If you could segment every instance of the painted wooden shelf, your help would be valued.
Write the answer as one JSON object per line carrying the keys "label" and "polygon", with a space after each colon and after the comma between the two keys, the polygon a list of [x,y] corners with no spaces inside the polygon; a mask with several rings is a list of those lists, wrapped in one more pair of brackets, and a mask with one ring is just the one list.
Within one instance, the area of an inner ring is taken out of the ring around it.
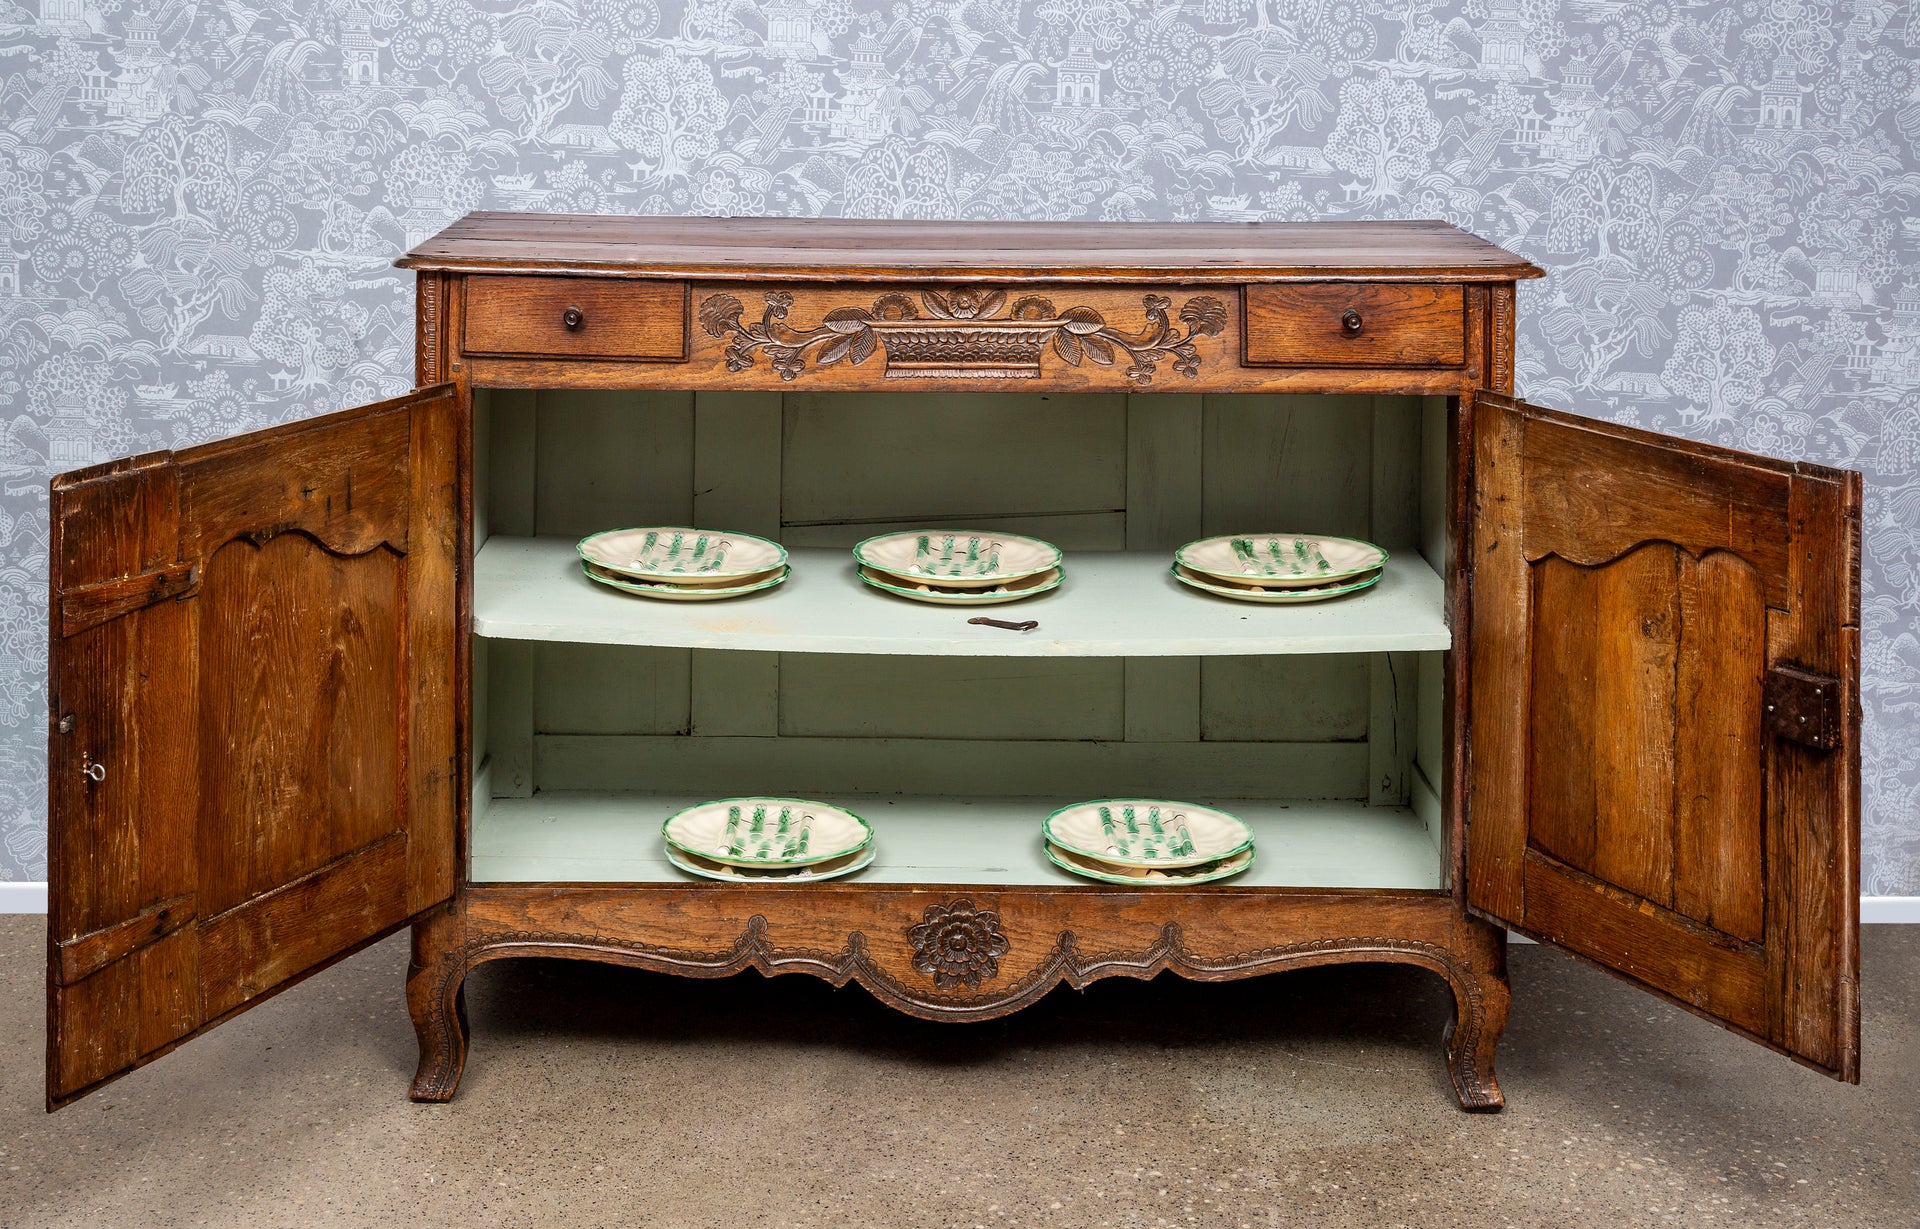
{"label": "painted wooden shelf", "polygon": [[[1065,582],[1052,592],[1010,605],[982,608],[921,605],[871,589],[859,582],[848,551],[819,549],[792,551],[792,574],[784,584],[759,594],[716,602],[674,603],[629,596],[584,578],[571,539],[495,537],[483,544],[474,569],[474,631],[483,636],[501,639],[764,651],[996,657],[1184,656],[1444,650],[1451,646],[1440,577],[1410,549],[1389,560],[1381,583],[1364,592],[1322,603],[1266,606],[1235,602],[1190,590],[1171,577],[1169,552],[1078,552],[1067,555]],[[1017,633],[967,623],[975,615],[1041,623],[1035,632]]]}
{"label": "painted wooden shelf", "polygon": [[[671,813],[712,796],[553,792],[522,799],[476,800],[472,830],[471,882],[703,882],[672,867],[664,858],[660,826]],[[934,885],[1085,885],[1090,882],[1060,871],[1043,856],[1040,821],[1069,798],[941,798],[828,796],[822,799],[848,808],[873,824],[878,855],[874,864],[843,881]],[[1255,832],[1256,856],[1250,871],[1226,883],[1250,887],[1433,889],[1441,887],[1440,856],[1426,825],[1409,807],[1372,807],[1355,801],[1218,802],[1248,822]]]}

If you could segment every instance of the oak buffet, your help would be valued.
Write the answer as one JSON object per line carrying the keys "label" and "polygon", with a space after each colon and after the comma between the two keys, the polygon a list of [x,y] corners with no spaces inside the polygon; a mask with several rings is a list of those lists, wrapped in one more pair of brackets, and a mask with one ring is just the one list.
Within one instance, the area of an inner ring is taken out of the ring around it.
{"label": "oak buffet", "polygon": [[[590,958],[697,977],[806,971],[931,1020],[983,1020],[1106,976],[1226,979],[1343,960],[1409,962],[1447,978],[1456,1002],[1445,1059],[1462,1106],[1499,1108],[1493,1056],[1508,1011],[1504,927],[1556,945],[1833,1077],[1857,1081],[1859,475],[1746,455],[1514,401],[1515,284],[1541,270],[1444,223],[1129,225],[576,217],[472,214],[403,258],[417,280],[417,393],[357,410],[66,474],[53,481],[48,1107],[59,1107],[405,924],[414,928],[408,1000],[421,1045],[415,1099],[450,1099],[467,1056],[462,980],[480,962],[526,955]],[[1039,856],[1037,822],[1059,802],[1140,791],[1223,802],[1255,824],[1260,857],[1242,880],[1174,893],[1074,882]],[[753,790],[846,799],[877,825],[880,861],[853,879],[810,886],[694,883],[663,863],[657,825],[681,801]],[[1038,531],[1069,548],[1067,585],[1018,609],[1040,629],[1016,635],[858,590],[843,547],[872,531],[948,519]],[[743,602],[659,606],[592,589],[570,562],[574,536],[652,517],[762,532],[797,548],[790,582]],[[1382,585],[1326,606],[1247,608],[1181,590],[1165,572],[1170,549],[1192,536],[1254,528],[1358,534],[1395,551]]]}

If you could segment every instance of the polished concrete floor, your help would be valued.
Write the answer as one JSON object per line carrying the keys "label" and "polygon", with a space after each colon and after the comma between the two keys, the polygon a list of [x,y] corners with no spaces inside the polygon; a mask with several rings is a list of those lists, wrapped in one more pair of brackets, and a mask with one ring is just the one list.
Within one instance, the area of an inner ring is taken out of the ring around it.
{"label": "polished concrete floor", "polygon": [[1228,986],[1116,982],[1056,994],[1021,1016],[981,1025],[927,1025],[804,977],[688,983],[606,967],[503,961],[469,980],[475,1040],[463,1087],[449,1106],[415,1106],[404,1097],[415,1054],[401,995],[404,940],[381,944],[54,1116],[42,1112],[42,919],[0,919],[0,1226],[823,1226],[1483,1226],[1792,1225],[1905,1229],[1920,1224],[1920,927],[1870,927],[1863,952],[1865,1083],[1837,1085],[1543,948],[1514,949],[1515,1010],[1500,1057],[1507,1112],[1475,1117],[1457,1111],[1438,1056],[1447,1003],[1439,980],[1415,970],[1364,966],[1309,971]]}

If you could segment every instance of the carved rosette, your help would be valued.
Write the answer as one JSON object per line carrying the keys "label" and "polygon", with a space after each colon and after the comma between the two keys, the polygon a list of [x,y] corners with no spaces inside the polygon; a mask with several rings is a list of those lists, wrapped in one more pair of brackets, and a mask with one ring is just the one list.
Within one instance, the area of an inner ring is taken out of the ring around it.
{"label": "carved rosette", "polygon": [[961,288],[945,291],[927,288],[915,296],[893,291],[866,305],[830,309],[815,328],[799,329],[788,324],[794,296],[786,291],[769,292],[759,321],[745,322],[742,301],[729,294],[710,295],[699,307],[699,324],[709,336],[727,341],[725,360],[728,371],[746,371],[762,353],[784,381],[796,379],[808,366],[859,365],[883,350],[887,378],[936,377],[1038,378],[1046,351],[1072,366],[1125,364],[1126,376],[1141,387],[1151,384],[1160,363],[1170,361],[1176,373],[1195,378],[1202,362],[1195,339],[1221,334],[1228,321],[1222,300],[1209,294],[1189,298],[1180,308],[1178,326],[1170,315],[1173,300],[1162,294],[1143,295],[1144,327],[1137,335],[1116,329],[1092,306],[1057,309],[1052,301],[1034,294],[1011,300],[1001,288]]}
{"label": "carved rosette", "polygon": [[913,951],[913,966],[917,971],[931,975],[936,989],[950,989],[963,984],[972,989],[998,974],[998,958],[1010,951],[1010,944],[1002,929],[996,912],[976,908],[971,898],[959,898],[947,906],[929,905],[921,921],[907,932]]}

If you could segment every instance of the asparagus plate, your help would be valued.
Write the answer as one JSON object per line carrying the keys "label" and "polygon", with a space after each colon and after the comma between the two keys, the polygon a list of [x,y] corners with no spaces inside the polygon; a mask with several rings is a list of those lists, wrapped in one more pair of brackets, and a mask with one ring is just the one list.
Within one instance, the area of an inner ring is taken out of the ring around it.
{"label": "asparagus plate", "polygon": [[611,530],[591,535],[578,543],[576,549],[584,561],[626,579],[683,584],[740,584],[785,566],[789,560],[784,546],[753,535],[676,526],[657,526]]}
{"label": "asparagus plate", "polygon": [[1381,568],[1389,556],[1383,548],[1368,542],[1349,538],[1292,534],[1240,534],[1201,539],[1182,546],[1175,553],[1176,563],[1205,577],[1226,579],[1273,588],[1325,585]]}
{"label": "asparagus plate", "polygon": [[707,879],[731,882],[809,882],[834,878],[856,872],[870,865],[876,857],[874,846],[870,846],[830,861],[794,867],[778,867],[755,869],[718,862],[668,846],[666,850],[667,859],[672,865],[688,874]]}
{"label": "asparagus plate", "polygon": [[1045,855],[1057,866],[1070,873],[1103,882],[1131,886],[1186,886],[1224,879],[1245,871],[1251,864],[1255,852],[1250,848],[1231,857],[1187,868],[1130,866],[1104,862],[1063,849],[1049,842],[1045,844]]}
{"label": "asparagus plate", "polygon": [[1265,588],[1233,581],[1224,581],[1193,572],[1176,563],[1171,570],[1176,579],[1187,586],[1218,596],[1240,601],[1263,604],[1300,604],[1326,600],[1366,589],[1377,583],[1383,575],[1383,571],[1375,571],[1335,584],[1306,588]]}
{"label": "asparagus plate", "polygon": [[1049,843],[1076,855],[1119,866],[1167,868],[1194,867],[1234,856],[1253,847],[1253,832],[1243,820],[1217,808],[1163,799],[1101,799],[1059,808],[1042,822],[1043,835]]}
{"label": "asparagus plate", "polygon": [[793,798],[745,797],[707,802],[679,811],[665,821],[661,832],[669,846],[707,861],[746,868],[792,868],[829,862],[868,847],[872,840],[872,829],[863,819],[841,808],[824,803]]}
{"label": "asparagus plate", "polygon": [[1058,568],[1064,555],[1054,544],[1022,535],[948,530],[924,530],[883,534],[859,542],[852,551],[860,566],[903,584],[929,583],[944,589],[992,588]]}
{"label": "asparagus plate", "polygon": [[787,578],[791,568],[785,566],[758,578],[750,577],[742,584],[730,586],[693,586],[673,583],[638,581],[605,572],[592,563],[583,561],[582,569],[586,576],[597,583],[631,594],[661,600],[696,602],[720,600],[766,590],[779,585]]}
{"label": "asparagus plate", "polygon": [[863,566],[859,571],[860,580],[869,586],[904,598],[929,604],[971,606],[993,605],[1017,601],[1049,591],[1059,586],[1065,571],[1057,567],[994,587],[963,590],[946,589],[931,582],[904,580]]}

